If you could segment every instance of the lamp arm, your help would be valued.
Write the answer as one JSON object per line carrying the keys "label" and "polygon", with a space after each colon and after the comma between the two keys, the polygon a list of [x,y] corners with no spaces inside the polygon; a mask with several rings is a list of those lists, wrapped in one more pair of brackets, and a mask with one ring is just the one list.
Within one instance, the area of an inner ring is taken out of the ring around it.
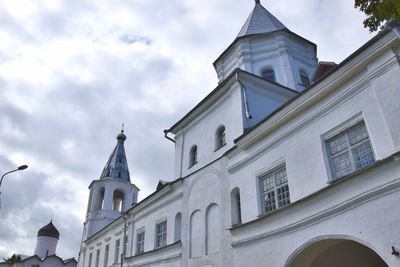
{"label": "lamp arm", "polygon": [[5,174],[2,175],[0,182],[0,188],[3,180],[3,179],[6,175],[11,173],[14,172],[18,171],[18,169],[17,169],[10,171],[5,173]]}

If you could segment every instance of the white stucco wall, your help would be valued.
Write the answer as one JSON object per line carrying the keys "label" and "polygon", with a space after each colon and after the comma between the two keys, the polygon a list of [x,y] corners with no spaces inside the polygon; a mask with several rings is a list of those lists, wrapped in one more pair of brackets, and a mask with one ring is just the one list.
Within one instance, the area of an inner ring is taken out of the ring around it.
{"label": "white stucco wall", "polygon": [[306,41],[290,33],[282,31],[265,35],[248,37],[237,40],[233,46],[216,62],[216,70],[220,81],[226,78],[234,69],[239,68],[259,76],[265,68],[273,69],[275,73],[276,82],[290,88],[301,91],[305,88],[299,85],[301,82],[299,74],[301,70],[307,74],[310,80],[317,65],[318,60],[313,45]]}

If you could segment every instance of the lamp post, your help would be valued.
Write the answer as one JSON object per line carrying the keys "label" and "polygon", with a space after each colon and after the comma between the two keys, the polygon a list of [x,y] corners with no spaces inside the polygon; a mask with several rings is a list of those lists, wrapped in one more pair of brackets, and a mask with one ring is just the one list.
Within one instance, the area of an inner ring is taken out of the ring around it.
{"label": "lamp post", "polygon": [[[26,165],[22,165],[20,166],[16,169],[9,171],[3,174],[0,180],[0,191],[1,189],[1,185],[5,176],[8,174],[18,171],[24,170],[28,168],[28,166]],[[1,190],[0,192],[0,210],[1,208]]]}

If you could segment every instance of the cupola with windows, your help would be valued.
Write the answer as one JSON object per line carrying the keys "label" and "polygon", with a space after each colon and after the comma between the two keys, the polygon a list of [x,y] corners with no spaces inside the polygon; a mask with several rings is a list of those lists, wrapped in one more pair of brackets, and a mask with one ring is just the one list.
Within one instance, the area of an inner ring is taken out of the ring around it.
{"label": "cupola with windows", "polygon": [[227,78],[234,70],[238,68],[263,78],[271,82],[277,83],[300,92],[310,85],[309,83],[318,63],[316,54],[317,48],[315,44],[292,32],[279,20],[273,15],[257,0],[253,10],[247,19],[236,38],[228,47],[217,59],[214,63],[214,67],[221,82]]}

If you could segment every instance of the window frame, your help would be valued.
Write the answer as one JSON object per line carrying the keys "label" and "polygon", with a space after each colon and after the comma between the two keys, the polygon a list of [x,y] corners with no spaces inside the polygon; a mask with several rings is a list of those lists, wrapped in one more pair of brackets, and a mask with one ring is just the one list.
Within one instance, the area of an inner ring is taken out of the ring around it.
{"label": "window frame", "polygon": [[[307,88],[311,86],[311,82],[310,78],[307,73],[307,72],[303,71],[305,70],[301,70],[299,71],[300,83],[301,81],[300,85],[304,88],[306,89]],[[307,84],[304,84],[304,80],[308,81],[307,82]]]}
{"label": "window frame", "polygon": [[[258,175],[257,176],[258,193],[259,197],[260,211],[260,215],[262,216],[283,208],[291,204],[290,192],[289,181],[287,173],[286,163],[282,163]],[[273,192],[273,198],[271,203],[273,208],[267,209],[266,201],[265,196]],[[283,183],[277,184],[276,175],[283,171],[285,172],[285,179]],[[265,191],[264,181],[273,177],[273,186]],[[287,193],[286,197],[282,199],[278,198],[280,193]],[[288,189],[279,193],[279,190],[284,188]]]}
{"label": "window frame", "polygon": [[100,259],[100,249],[97,249],[96,251],[95,266],[95,267],[99,267]]}
{"label": "window frame", "polygon": [[[274,69],[270,67],[265,67],[267,68],[263,68],[260,72],[260,77],[265,80],[271,82],[276,83],[276,73]],[[272,80],[267,78],[267,76],[265,75],[268,71],[269,72],[269,76],[271,76]]]}
{"label": "window frame", "polygon": [[216,151],[220,149],[226,145],[227,144],[226,139],[226,127],[223,125],[222,125],[218,127],[215,133],[215,150],[213,151]]}
{"label": "window frame", "polygon": [[[326,136],[324,139],[324,143],[325,153],[327,160],[329,168],[329,183],[334,182],[365,168],[372,164],[376,161],[376,156],[366,122],[362,118],[352,121],[351,123],[345,124],[345,127],[341,127],[332,134],[330,134],[328,138]],[[354,149],[359,147],[364,144],[368,144],[372,158],[372,161],[367,163],[365,166],[358,168],[355,160]],[[347,153],[348,154],[351,166],[351,170],[342,175],[338,176],[334,159]],[[364,138],[353,144],[351,143],[349,135],[352,131],[360,126],[364,126],[367,137]],[[341,137],[345,137],[345,148],[333,154],[332,149],[330,144]]]}
{"label": "window frame", "polygon": [[[158,221],[155,226],[155,241],[154,246],[156,249],[159,248],[163,247],[167,245],[167,236],[168,228],[167,220],[165,219]],[[163,225],[164,223],[165,225],[165,231],[163,231],[159,232],[159,226]],[[161,239],[158,238],[162,237],[161,238]]]}
{"label": "window frame", "polygon": [[187,168],[190,168],[197,164],[198,162],[198,147],[197,145],[193,145],[190,149],[189,154],[189,167]]}
{"label": "window frame", "polygon": [[103,266],[106,267],[108,266],[109,255],[109,251],[110,245],[108,244],[106,244],[105,248],[104,261]]}
{"label": "window frame", "polygon": [[[142,229],[138,229],[136,233],[136,237],[135,254],[138,255],[144,253],[145,237],[145,228],[140,228]],[[143,235],[143,239],[141,240],[139,240],[139,235]],[[140,248],[142,249],[139,249]]]}
{"label": "window frame", "polygon": [[[121,244],[120,239],[116,239],[115,242],[115,248],[114,253],[115,251],[114,258],[114,264],[117,263],[119,263],[120,259]],[[117,245],[118,243],[118,247]]]}

